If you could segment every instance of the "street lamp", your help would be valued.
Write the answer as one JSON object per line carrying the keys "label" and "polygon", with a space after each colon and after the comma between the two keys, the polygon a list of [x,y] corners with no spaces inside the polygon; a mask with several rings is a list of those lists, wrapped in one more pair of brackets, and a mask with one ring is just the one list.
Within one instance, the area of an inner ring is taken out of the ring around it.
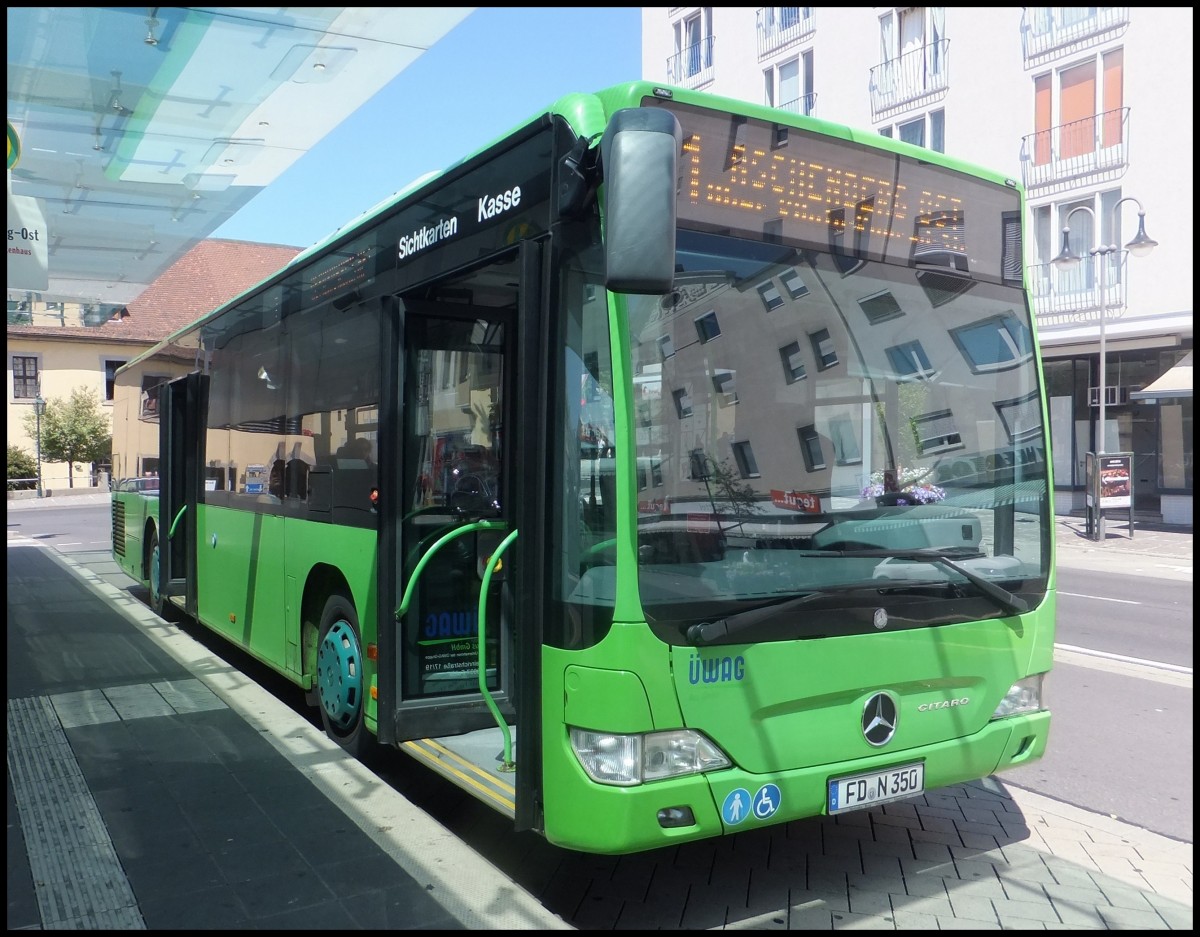
{"label": "street lamp", "polygon": [[[1072,254],[1069,239],[1070,229],[1069,220],[1077,211],[1085,211],[1091,218],[1097,244],[1089,252],[1095,266],[1095,279],[1099,320],[1099,427],[1097,448],[1097,457],[1105,451],[1106,419],[1106,319],[1107,307],[1105,287],[1106,256],[1118,252],[1117,244],[1106,245],[1100,242],[1102,236],[1096,214],[1089,206],[1079,205],[1069,211],[1064,222],[1061,253],[1051,261],[1061,269],[1069,269],[1081,263],[1082,257]],[[1147,237],[1145,229],[1145,211],[1141,202],[1133,197],[1123,197],[1111,207],[1114,232],[1118,210],[1123,203],[1133,201],[1138,205],[1139,220],[1137,235],[1124,247],[1135,257],[1147,256],[1159,243]],[[1103,540],[1103,514],[1099,513],[1100,540]]]}
{"label": "street lamp", "polygon": [[37,498],[43,498],[42,466],[41,451],[41,419],[46,407],[46,402],[42,397],[39,391],[34,401],[34,410],[36,418],[36,438],[35,442],[37,473]]}

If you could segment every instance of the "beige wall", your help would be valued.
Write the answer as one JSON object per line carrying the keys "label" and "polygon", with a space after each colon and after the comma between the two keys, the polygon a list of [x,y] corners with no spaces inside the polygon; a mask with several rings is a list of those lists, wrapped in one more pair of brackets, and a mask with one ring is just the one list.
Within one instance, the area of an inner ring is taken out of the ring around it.
{"label": "beige wall", "polygon": [[[7,346],[7,441],[34,456],[36,449],[34,438],[25,429],[23,417],[34,410],[32,400],[14,398],[13,356],[38,357],[41,396],[47,400],[57,399],[67,400],[74,388],[87,387],[95,391],[111,423],[111,401],[105,401],[105,362],[109,360],[128,361],[144,349],[126,344],[99,342],[88,343],[9,335]],[[43,487],[50,489],[66,488],[68,484],[68,471],[66,463],[42,462]],[[76,463],[74,477],[76,487],[89,484],[90,465]]]}

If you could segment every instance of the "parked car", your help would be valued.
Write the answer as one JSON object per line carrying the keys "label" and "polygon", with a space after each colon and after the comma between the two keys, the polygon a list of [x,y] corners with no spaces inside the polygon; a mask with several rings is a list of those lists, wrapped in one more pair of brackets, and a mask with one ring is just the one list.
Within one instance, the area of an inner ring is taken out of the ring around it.
{"label": "parked car", "polygon": [[159,494],[159,477],[136,477],[122,480],[116,483],[113,487],[114,491],[136,492],[146,494]]}

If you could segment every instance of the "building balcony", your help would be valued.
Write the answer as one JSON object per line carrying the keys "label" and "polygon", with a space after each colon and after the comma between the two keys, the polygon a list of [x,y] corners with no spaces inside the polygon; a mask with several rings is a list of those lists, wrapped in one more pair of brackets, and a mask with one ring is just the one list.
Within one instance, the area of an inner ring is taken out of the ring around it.
{"label": "building balcony", "polygon": [[779,104],[777,109],[791,113],[800,114],[807,116],[812,116],[815,112],[815,105],[817,94],[813,92],[790,101]]}
{"label": "building balcony", "polygon": [[1024,186],[1030,189],[1082,180],[1090,184],[1121,174],[1128,164],[1129,107],[1122,107],[1031,134],[1023,137],[1021,159]]}
{"label": "building balcony", "polygon": [[873,116],[877,119],[902,107],[914,105],[934,95],[944,93],[948,86],[948,38],[913,50],[889,61],[877,65],[870,70],[870,93]]}
{"label": "building balcony", "polygon": [[[1100,257],[1088,257],[1071,269],[1062,270],[1051,263],[1031,265],[1027,270],[1031,301],[1038,328],[1061,327],[1099,321],[1101,307],[1105,312],[1106,321],[1121,318],[1127,308],[1127,292],[1125,272],[1129,251],[1122,250]],[[1097,289],[1096,260],[1104,264],[1104,285],[1102,293]]]}
{"label": "building balcony", "polygon": [[776,51],[800,40],[815,32],[815,15],[814,8],[772,8],[760,8],[757,12],[757,52],[760,59]]}
{"label": "building balcony", "polygon": [[1076,50],[1085,45],[1104,41],[1127,27],[1129,23],[1129,7],[1097,8],[1084,7],[1077,8],[1027,7],[1023,15],[1021,27],[1023,51],[1027,65],[1051,53]]}
{"label": "building balcony", "polygon": [[714,36],[710,36],[698,42],[667,58],[667,83],[692,89],[697,88],[712,81],[714,76],[713,59]]}

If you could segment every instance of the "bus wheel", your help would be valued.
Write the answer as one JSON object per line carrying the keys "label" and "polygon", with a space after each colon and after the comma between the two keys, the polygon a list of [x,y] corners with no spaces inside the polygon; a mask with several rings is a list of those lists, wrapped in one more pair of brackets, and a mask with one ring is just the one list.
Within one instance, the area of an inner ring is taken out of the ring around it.
{"label": "bus wheel", "polygon": [[363,658],[357,616],[352,602],[343,595],[333,594],[327,601],[321,616],[318,636],[316,669],[317,695],[322,723],[327,734],[355,758],[364,759],[371,750],[373,740],[364,724],[364,695]]}
{"label": "bus wheel", "polygon": [[160,567],[161,563],[160,546],[156,529],[151,534],[148,553],[149,563],[149,583],[150,605],[153,611],[161,617],[164,611],[164,600],[160,588]]}

